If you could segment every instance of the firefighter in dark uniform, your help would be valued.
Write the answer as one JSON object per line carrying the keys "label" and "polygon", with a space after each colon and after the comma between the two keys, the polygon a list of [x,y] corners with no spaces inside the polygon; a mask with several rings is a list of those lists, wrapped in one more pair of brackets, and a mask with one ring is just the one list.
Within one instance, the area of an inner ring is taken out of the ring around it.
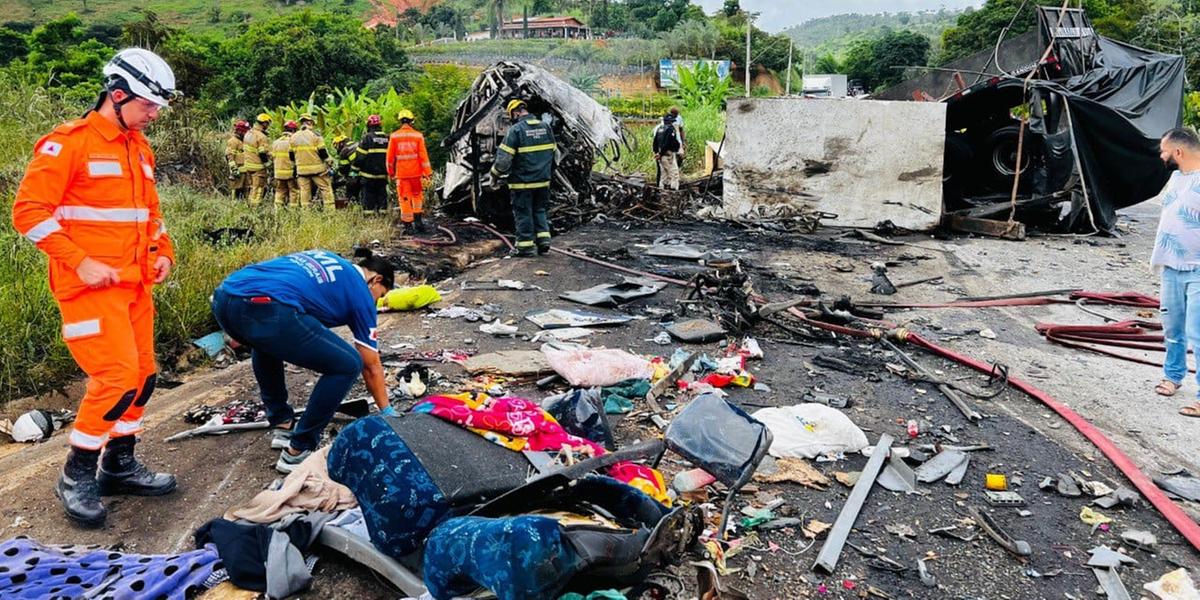
{"label": "firefighter in dark uniform", "polygon": [[367,120],[367,129],[352,158],[352,168],[356,170],[361,178],[362,192],[362,204],[365,211],[386,211],[388,207],[387,188],[388,183],[387,162],[387,153],[390,135],[381,131],[381,119],[379,115],[370,115]]}
{"label": "firefighter in dark uniform", "polygon": [[493,177],[507,176],[517,237],[515,255],[522,257],[534,256],[535,246],[538,255],[550,251],[551,234],[547,215],[556,149],[553,132],[549,124],[535,117],[528,112],[525,100],[515,99],[509,102],[506,108],[513,123],[498,149],[495,162],[491,170]]}
{"label": "firefighter in dark uniform", "polygon": [[357,142],[350,141],[346,135],[337,135],[333,140],[334,149],[337,154],[334,183],[335,191],[340,190],[348,202],[360,203],[361,182],[358,171],[352,167],[352,158],[357,148]]}

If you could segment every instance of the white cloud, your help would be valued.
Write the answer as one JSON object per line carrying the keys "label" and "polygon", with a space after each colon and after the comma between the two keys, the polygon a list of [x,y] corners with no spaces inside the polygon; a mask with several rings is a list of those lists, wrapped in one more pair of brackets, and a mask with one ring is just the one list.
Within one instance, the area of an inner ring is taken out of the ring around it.
{"label": "white cloud", "polygon": [[[969,7],[977,7],[983,4],[983,0],[842,0],[835,2],[808,0],[740,0],[743,8],[759,14],[755,25],[770,32],[777,32],[788,27],[811,19],[838,14],[858,13],[871,14],[885,12],[899,12],[946,9],[953,10]],[[712,13],[723,5],[723,0],[694,0],[708,12]]]}

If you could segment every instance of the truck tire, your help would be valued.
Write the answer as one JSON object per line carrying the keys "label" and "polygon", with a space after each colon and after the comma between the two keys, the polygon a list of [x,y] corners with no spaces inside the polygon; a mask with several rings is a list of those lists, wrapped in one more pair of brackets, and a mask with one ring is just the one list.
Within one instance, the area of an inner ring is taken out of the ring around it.
{"label": "truck tire", "polygon": [[[983,145],[985,152],[983,153],[985,172],[989,173],[994,185],[1004,190],[1011,187],[1016,167],[1016,156],[1020,133],[1020,125],[1009,125],[996,130],[987,136]],[[1024,146],[1022,150],[1022,180],[1029,172],[1036,146],[1033,142],[1035,137],[1027,129],[1025,134]]]}

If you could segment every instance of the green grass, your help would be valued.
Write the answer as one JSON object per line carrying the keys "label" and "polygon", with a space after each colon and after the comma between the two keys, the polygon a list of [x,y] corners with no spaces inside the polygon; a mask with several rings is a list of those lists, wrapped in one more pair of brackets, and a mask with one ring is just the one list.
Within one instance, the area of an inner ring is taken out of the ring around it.
{"label": "green grass", "polygon": [[164,0],[136,3],[123,0],[5,0],[0,0],[0,22],[24,22],[38,24],[74,11],[85,23],[110,23],[117,24],[139,19],[135,6],[156,12],[163,22],[192,31],[216,31],[233,32],[246,19],[257,20],[308,8],[345,14],[365,18],[372,8],[370,0],[308,0],[304,3],[293,1],[286,3],[275,0]]}
{"label": "green grass", "polygon": [[[696,176],[704,170],[705,141],[709,140],[720,142],[724,134],[725,120],[725,112],[712,108],[685,108],[680,111],[686,127],[686,149],[683,171],[684,176]],[[624,174],[641,173],[651,179],[655,178],[656,168],[652,152],[652,134],[658,120],[626,123],[626,134],[633,148],[625,151],[614,166],[615,170]]]}
{"label": "green grass", "polygon": [[[196,337],[216,330],[207,298],[226,275],[244,265],[294,251],[322,247],[346,254],[355,244],[387,239],[391,226],[384,220],[365,218],[355,211],[285,211],[276,215],[268,209],[253,209],[214,193],[196,191],[181,185],[160,188],[165,216],[175,244],[178,262],[170,281],[156,289],[156,348],[160,358],[174,355]],[[47,391],[63,384],[80,374],[59,336],[60,316],[47,287],[45,256],[6,225],[0,232],[0,403],[23,395]],[[248,243],[215,246],[205,239],[204,231],[225,227],[251,228],[256,237]],[[3,220],[8,224],[11,196],[4,201]]]}

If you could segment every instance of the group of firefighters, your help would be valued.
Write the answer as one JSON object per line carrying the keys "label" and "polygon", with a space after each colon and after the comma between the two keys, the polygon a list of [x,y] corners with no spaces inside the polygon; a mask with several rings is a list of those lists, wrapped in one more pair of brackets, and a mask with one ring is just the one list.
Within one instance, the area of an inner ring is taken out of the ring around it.
{"label": "group of firefighters", "polygon": [[330,154],[310,114],[301,114],[298,121],[289,120],[283,123],[280,136],[271,142],[268,132],[272,124],[272,116],[266,113],[258,114],[253,125],[244,120],[237,120],[224,149],[228,165],[231,193],[234,198],[244,198],[253,206],[262,205],[273,179],[275,207],[294,206],[315,207],[318,192],[324,204],[334,203],[335,187],[341,189],[347,199],[358,202],[364,211],[376,214],[389,210],[388,181],[394,180],[405,233],[427,231],[422,215],[424,190],[433,172],[423,135],[412,126],[416,118],[407,108],[397,114],[400,127],[389,135],[381,130],[382,122],[380,115],[370,115],[366,121],[366,131],[359,141],[352,141],[345,134],[333,137],[333,146],[336,156]]}
{"label": "group of firefighters", "polygon": [[[169,278],[177,262],[156,192],[156,160],[143,132],[178,95],[172,68],[154,52],[132,47],[117,53],[103,68],[104,82],[94,108],[78,119],[65,122],[38,141],[11,208],[14,229],[48,256],[49,286],[62,316],[61,338],[88,380],[69,439],[70,450],[54,489],[68,517],[84,526],[102,526],[108,514],[101,496],[123,494],[157,496],[175,491],[176,477],[150,469],[134,455],[145,411],[156,385],[153,287]],[[388,401],[378,349],[375,304],[394,284],[394,266],[377,256],[353,263],[326,250],[311,250],[244,267],[228,276],[212,295],[213,316],[231,338],[251,348],[253,368],[274,434],[271,447],[282,450],[276,469],[288,473],[313,452],[333,414],[360,373],[382,414],[395,414]],[[368,210],[386,209],[388,179],[395,179],[406,229],[421,227],[423,182],[432,172],[422,135],[414,129],[412,112],[399,112],[400,129],[386,136],[377,115],[368,118],[366,135],[357,143],[336,137],[337,159],[330,156],[310,114],[283,124],[283,134],[272,143],[267,136],[272,117],[260,114],[252,127],[240,121],[227,148],[231,174],[252,205],[262,204],[273,171],[276,204],[314,205],[314,190],[332,201],[331,172],[338,170],[351,181],[357,176],[363,205]],[[517,237],[515,255],[526,257],[550,251],[550,231],[546,213],[556,148],[551,124],[528,113],[525,101],[514,98],[505,108],[513,124],[498,149],[493,174],[495,183],[505,179],[511,192]],[[302,417],[290,408],[284,377],[285,362],[321,372]],[[353,345],[328,330],[341,325],[351,328]]]}

